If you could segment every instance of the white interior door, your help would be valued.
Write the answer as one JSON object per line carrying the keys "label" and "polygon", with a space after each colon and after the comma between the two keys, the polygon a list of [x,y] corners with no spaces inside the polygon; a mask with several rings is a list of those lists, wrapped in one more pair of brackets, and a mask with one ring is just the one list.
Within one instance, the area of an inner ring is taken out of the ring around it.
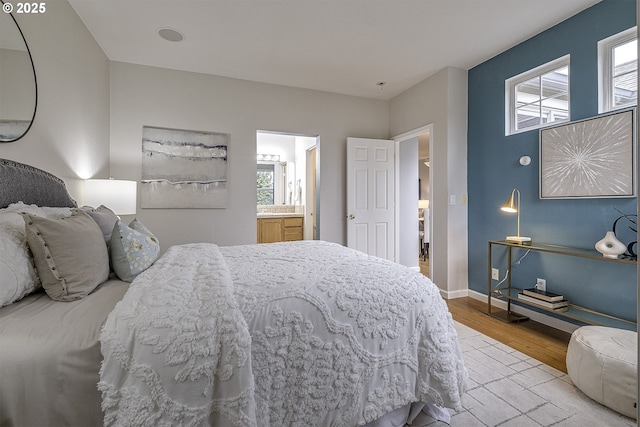
{"label": "white interior door", "polygon": [[385,140],[354,138],[347,138],[347,246],[356,249],[368,254],[395,261],[395,211],[394,207],[395,193],[395,142],[391,140]]}

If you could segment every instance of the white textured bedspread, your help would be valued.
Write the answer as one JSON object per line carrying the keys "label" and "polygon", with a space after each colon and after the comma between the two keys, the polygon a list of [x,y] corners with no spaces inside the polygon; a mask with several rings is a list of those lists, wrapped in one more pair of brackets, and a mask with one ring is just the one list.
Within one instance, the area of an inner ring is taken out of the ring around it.
{"label": "white textured bedspread", "polygon": [[210,243],[174,246],[148,270],[135,279],[127,293],[108,318],[101,335],[103,363],[99,388],[102,392],[106,425],[323,426],[353,426],[365,424],[409,403],[421,401],[458,409],[467,377],[450,314],[435,285],[421,274],[396,264],[326,242],[304,241],[278,244],[219,247]]}

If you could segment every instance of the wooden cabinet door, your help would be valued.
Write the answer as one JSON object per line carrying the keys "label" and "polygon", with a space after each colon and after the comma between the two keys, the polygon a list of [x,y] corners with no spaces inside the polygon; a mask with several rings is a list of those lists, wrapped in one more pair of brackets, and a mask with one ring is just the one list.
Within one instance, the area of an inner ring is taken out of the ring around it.
{"label": "wooden cabinet door", "polygon": [[261,218],[260,221],[259,230],[260,238],[258,243],[268,243],[279,242],[283,240],[283,235],[282,220],[279,218],[270,219],[272,218]]}

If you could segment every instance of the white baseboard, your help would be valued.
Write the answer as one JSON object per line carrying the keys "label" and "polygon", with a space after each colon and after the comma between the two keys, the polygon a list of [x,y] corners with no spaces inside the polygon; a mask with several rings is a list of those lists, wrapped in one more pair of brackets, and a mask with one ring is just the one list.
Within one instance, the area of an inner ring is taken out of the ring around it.
{"label": "white baseboard", "polygon": [[[568,333],[571,333],[579,327],[579,326],[569,322],[534,311],[518,305],[512,304],[511,307],[512,311],[518,314],[526,316],[532,320],[540,323]],[[472,298],[487,303],[487,295],[472,290],[468,290],[468,296]],[[492,298],[492,306],[494,306],[506,310],[507,306],[507,302],[496,298]]]}
{"label": "white baseboard", "polygon": [[444,299],[453,299],[458,298],[467,297],[469,292],[467,289],[454,291],[447,291],[440,289],[440,293]]}
{"label": "white baseboard", "polygon": [[[544,314],[518,305],[512,304],[511,307],[513,312],[528,317],[532,320],[565,332],[571,333],[580,326],[554,317],[552,317]],[[440,293],[444,299],[452,299],[464,297],[468,297],[487,303],[487,295],[471,290],[447,291],[440,289]],[[507,307],[507,302],[496,298],[492,298],[492,306],[505,310]]]}

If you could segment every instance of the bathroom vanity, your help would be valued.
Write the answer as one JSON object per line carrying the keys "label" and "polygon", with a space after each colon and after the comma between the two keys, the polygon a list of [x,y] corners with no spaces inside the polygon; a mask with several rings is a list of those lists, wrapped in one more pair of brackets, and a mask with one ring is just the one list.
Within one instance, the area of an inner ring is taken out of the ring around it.
{"label": "bathroom vanity", "polygon": [[257,219],[257,243],[268,243],[301,240],[303,239],[303,215],[298,213],[259,213]]}

